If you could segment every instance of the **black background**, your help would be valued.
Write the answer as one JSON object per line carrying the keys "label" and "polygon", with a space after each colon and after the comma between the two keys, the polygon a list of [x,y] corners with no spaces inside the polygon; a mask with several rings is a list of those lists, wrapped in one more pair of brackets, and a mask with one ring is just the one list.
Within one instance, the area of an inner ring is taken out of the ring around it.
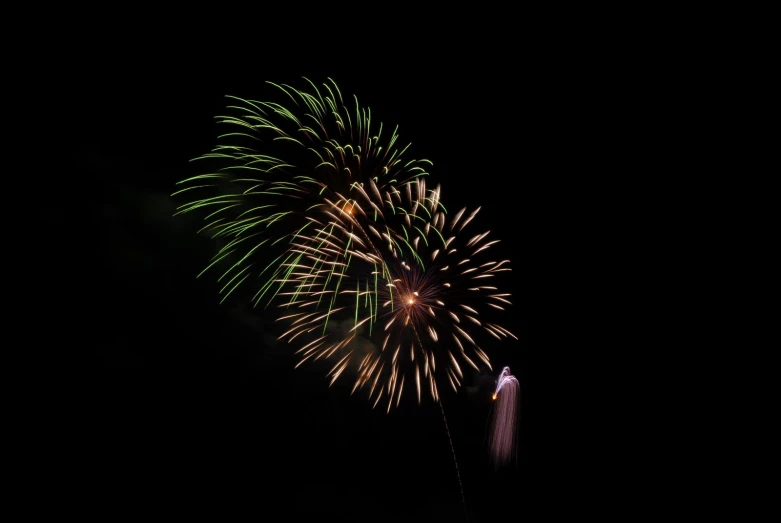
{"label": "black background", "polygon": [[[583,275],[589,252],[567,208],[582,187],[596,185],[589,172],[573,170],[595,153],[577,139],[593,127],[595,107],[587,99],[590,88],[573,89],[573,82],[588,83],[589,70],[548,64],[498,44],[503,53],[487,61],[475,49],[451,49],[445,57],[432,49],[405,57],[405,61],[350,60],[291,53],[141,53],[124,48],[107,59],[84,57],[81,123],[85,123],[77,153],[90,191],[99,264],[91,270],[84,298],[91,306],[87,361],[81,370],[70,422],[77,444],[68,451],[89,480],[84,484],[99,514],[111,516],[129,511],[192,517],[208,511],[250,510],[287,521],[314,515],[340,521],[464,521],[463,490],[469,522],[488,521],[499,516],[569,513],[608,494],[591,494],[600,458],[590,446],[597,438],[589,412],[595,401],[578,389],[589,359],[569,344],[576,328],[551,315],[552,303],[572,310],[589,300],[566,296],[568,283]],[[502,242],[498,249],[514,263],[508,287],[515,303],[503,323],[520,337],[492,348],[495,371],[508,364],[521,383],[522,401],[518,463],[497,471],[489,463],[485,439],[494,375],[473,376],[464,390],[443,395],[444,414],[432,401],[386,414],[340,385],[329,388],[321,368],[294,368],[293,355],[273,341],[276,326],[260,312],[234,304],[219,305],[216,282],[196,276],[208,261],[212,246],[192,219],[172,218],[174,183],[196,173],[189,160],[212,149],[218,132],[213,119],[224,107],[226,94],[258,99],[274,93],[264,82],[286,83],[306,89],[304,76],[319,84],[332,77],[346,96],[355,94],[376,120],[398,125],[402,142],[412,142],[411,156],[432,159],[431,178],[443,185],[443,199],[452,208],[482,206],[479,219]]]}

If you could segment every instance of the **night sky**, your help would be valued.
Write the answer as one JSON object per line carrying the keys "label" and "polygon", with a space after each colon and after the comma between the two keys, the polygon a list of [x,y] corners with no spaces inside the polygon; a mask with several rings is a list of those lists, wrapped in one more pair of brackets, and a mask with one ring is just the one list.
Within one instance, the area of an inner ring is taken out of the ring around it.
{"label": "night sky", "polygon": [[[439,406],[424,394],[421,407],[411,403],[389,413],[372,407],[362,394],[350,395],[351,381],[338,382],[329,388],[324,369],[315,365],[296,368],[291,349],[274,341],[279,332],[272,313],[233,302],[219,303],[218,284],[213,277],[196,278],[215,250],[208,236],[196,234],[200,216],[173,217],[175,182],[199,172],[189,160],[210,150],[216,143],[215,117],[225,106],[225,94],[264,100],[276,95],[266,80],[306,88],[302,75],[319,84],[333,77],[345,97],[355,94],[376,120],[399,126],[400,142],[413,144],[409,157],[431,159],[430,180],[442,184],[442,199],[451,209],[483,207],[476,220],[500,242],[495,257],[510,257],[513,270],[505,285],[514,302],[502,323],[520,338],[490,345],[494,373],[469,373],[459,393],[444,389],[442,402],[457,460],[470,522],[486,522],[500,516],[524,517],[555,498],[549,466],[560,466],[555,443],[546,438],[538,385],[544,370],[537,369],[529,325],[535,305],[528,294],[534,280],[532,242],[540,219],[530,212],[540,171],[539,136],[530,140],[529,120],[539,124],[541,107],[525,97],[515,71],[497,70],[477,58],[447,72],[426,67],[435,56],[412,57],[413,69],[307,60],[220,60],[215,55],[184,63],[169,55],[150,60],[129,54],[108,64],[93,63],[85,111],[92,123],[81,138],[79,155],[94,193],[94,216],[101,261],[89,290],[93,324],[86,342],[91,351],[78,412],[91,427],[79,441],[83,467],[94,480],[88,488],[107,517],[131,512],[189,517],[244,508],[283,522],[313,516],[335,521],[464,521],[465,517],[452,450]],[[519,456],[516,464],[496,472],[489,463],[486,438],[494,380],[503,366],[510,366],[522,388]]]}

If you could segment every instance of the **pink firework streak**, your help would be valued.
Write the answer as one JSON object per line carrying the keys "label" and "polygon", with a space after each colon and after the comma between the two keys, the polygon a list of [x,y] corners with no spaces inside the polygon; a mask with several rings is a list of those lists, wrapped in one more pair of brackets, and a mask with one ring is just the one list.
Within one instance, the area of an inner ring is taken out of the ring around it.
{"label": "pink firework streak", "polygon": [[510,367],[504,367],[499,377],[493,398],[496,402],[491,421],[489,447],[492,460],[497,467],[509,463],[515,455],[516,443],[516,434],[518,422],[518,414],[520,399],[520,389],[518,380],[510,372]]}

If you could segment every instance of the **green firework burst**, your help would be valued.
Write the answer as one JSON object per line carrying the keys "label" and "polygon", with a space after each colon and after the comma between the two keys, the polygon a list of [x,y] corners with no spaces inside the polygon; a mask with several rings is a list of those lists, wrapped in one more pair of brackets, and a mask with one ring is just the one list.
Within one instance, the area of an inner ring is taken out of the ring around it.
{"label": "green firework burst", "polygon": [[381,220],[382,208],[359,208],[358,201],[376,200],[374,196],[393,192],[396,187],[427,175],[428,160],[407,160],[404,156],[409,146],[398,148],[398,128],[390,132],[372,121],[371,110],[360,106],[356,96],[348,106],[333,79],[319,87],[305,78],[310,88],[308,92],[290,86],[270,83],[278,92],[281,101],[255,101],[229,96],[226,115],[217,117],[218,123],[225,131],[212,151],[193,160],[202,173],[179,182],[180,188],[171,196],[187,200],[177,207],[177,213],[201,213],[205,222],[202,231],[218,241],[218,250],[203,272],[216,271],[224,300],[240,289],[249,289],[253,304],[268,303],[282,291],[297,269],[314,250],[320,254],[312,270],[327,272],[338,282],[339,267],[350,263],[351,256],[344,251],[337,252],[333,246],[361,242],[359,235],[345,227],[345,218]]}

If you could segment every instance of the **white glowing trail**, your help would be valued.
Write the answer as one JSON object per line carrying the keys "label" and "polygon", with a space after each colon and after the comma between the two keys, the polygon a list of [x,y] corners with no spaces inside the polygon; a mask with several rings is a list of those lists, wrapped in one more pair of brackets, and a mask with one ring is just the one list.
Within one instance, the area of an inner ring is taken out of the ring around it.
{"label": "white glowing trail", "polygon": [[492,460],[497,467],[509,463],[514,457],[516,452],[518,417],[520,402],[520,388],[518,380],[510,372],[510,367],[504,367],[499,377],[493,398],[496,402],[490,425],[490,431],[489,448]]}

